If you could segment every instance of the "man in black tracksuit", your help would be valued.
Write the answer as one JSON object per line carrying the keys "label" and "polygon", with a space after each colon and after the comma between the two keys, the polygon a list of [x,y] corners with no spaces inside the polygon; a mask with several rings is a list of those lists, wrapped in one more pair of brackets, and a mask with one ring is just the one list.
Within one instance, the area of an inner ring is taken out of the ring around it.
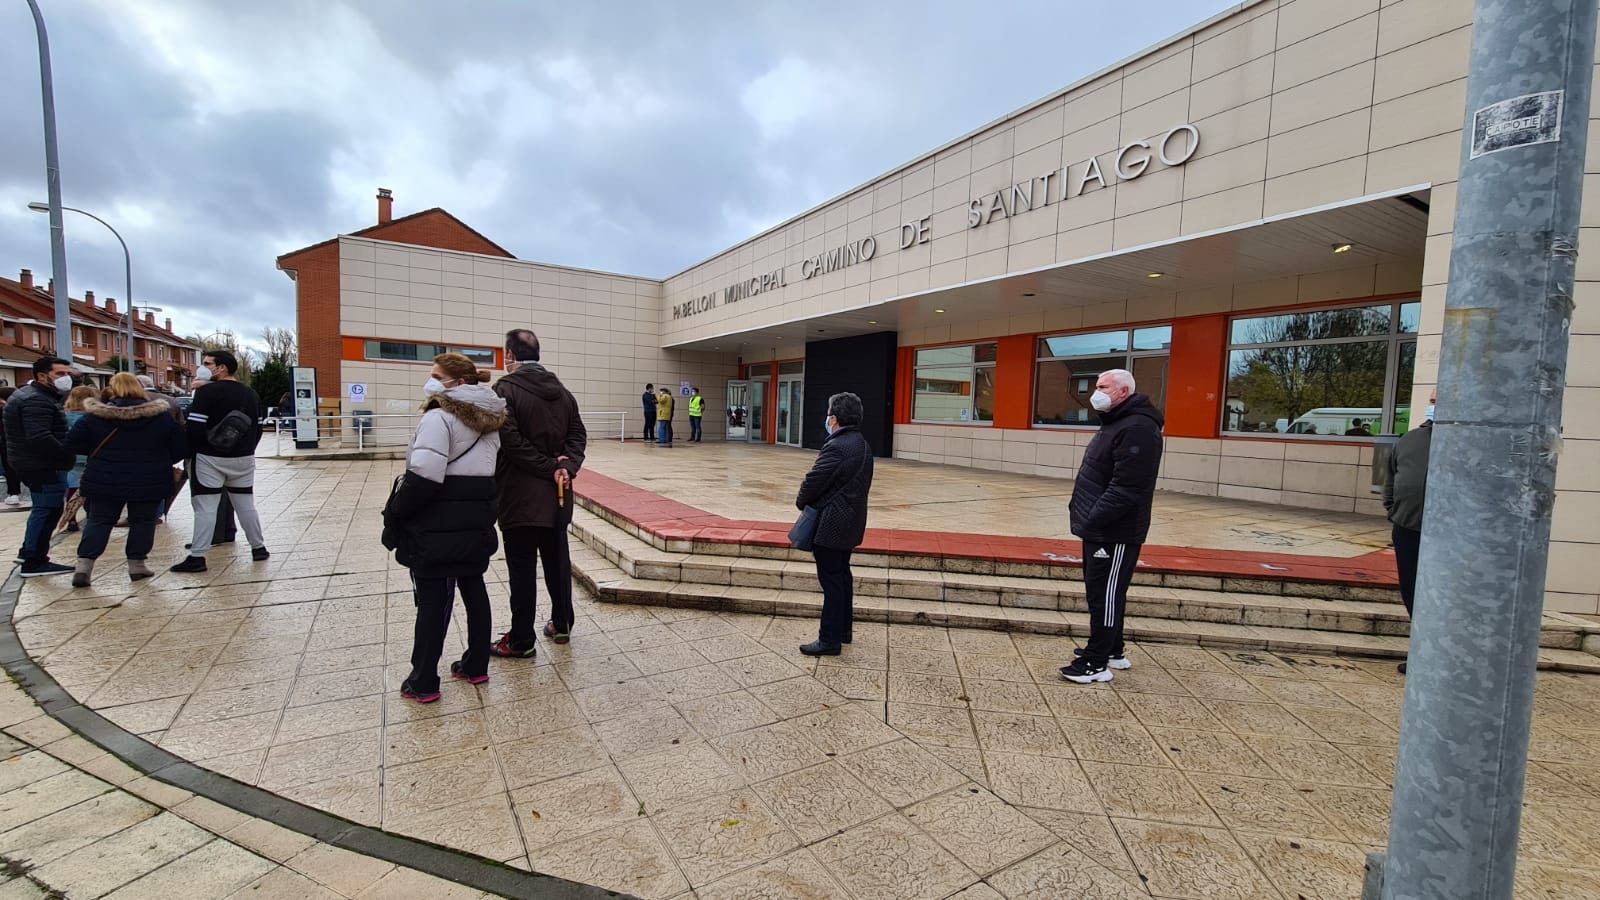
{"label": "man in black tracksuit", "polygon": [[1069,507],[1071,531],[1082,540],[1085,589],[1091,622],[1091,638],[1071,665],[1060,669],[1065,680],[1083,684],[1112,681],[1112,668],[1125,669],[1131,665],[1124,655],[1123,629],[1127,590],[1150,525],[1152,504],[1163,447],[1162,429],[1165,419],[1144,394],[1136,393],[1133,376],[1125,370],[1109,370],[1099,377],[1092,400],[1102,427],[1084,451]]}

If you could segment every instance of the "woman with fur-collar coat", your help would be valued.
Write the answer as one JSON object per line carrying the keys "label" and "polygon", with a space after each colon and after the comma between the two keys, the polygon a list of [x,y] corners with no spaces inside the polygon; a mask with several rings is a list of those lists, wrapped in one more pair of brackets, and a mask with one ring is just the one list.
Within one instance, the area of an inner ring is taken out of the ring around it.
{"label": "woman with fur-collar coat", "polygon": [[172,468],[188,456],[187,438],[163,400],[150,398],[134,375],[124,372],[111,378],[108,401],[86,400],[84,415],[69,431],[63,445],[69,452],[88,458],[80,482],[87,515],[79,545],[72,585],[88,587],[96,560],[104,551],[111,532],[126,506],[129,525],[126,550],[130,580],[141,580],[154,574],[145,561],[153,546],[158,506],[172,492]]}
{"label": "woman with fur-collar coat", "polygon": [[402,696],[425,704],[440,699],[438,666],[451,616],[452,582],[461,595],[467,614],[468,641],[466,655],[450,664],[451,676],[477,684],[486,682],[490,651],[491,615],[484,575],[497,548],[495,471],[500,445],[499,430],[506,420],[505,402],[483,383],[490,378],[462,354],[448,353],[437,356],[424,391],[430,398],[409,449],[406,472],[397,482],[383,512],[383,543],[412,574],[417,612],[410,674],[401,685]]}

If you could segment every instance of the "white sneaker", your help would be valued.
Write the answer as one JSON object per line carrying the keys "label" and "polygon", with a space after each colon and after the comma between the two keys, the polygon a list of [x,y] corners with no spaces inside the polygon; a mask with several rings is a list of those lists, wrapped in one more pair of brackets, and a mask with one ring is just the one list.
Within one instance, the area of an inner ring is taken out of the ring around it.
{"label": "white sneaker", "polygon": [[5,499],[5,505],[12,507],[17,507],[21,505],[21,498],[17,495],[13,494],[7,496]]}
{"label": "white sneaker", "polygon": [[[1108,658],[1107,667],[1116,670],[1126,670],[1131,669],[1132,665],[1131,661],[1124,656],[1117,656]],[[1084,652],[1082,648],[1076,648],[1074,651],[1074,658],[1083,656]]]}

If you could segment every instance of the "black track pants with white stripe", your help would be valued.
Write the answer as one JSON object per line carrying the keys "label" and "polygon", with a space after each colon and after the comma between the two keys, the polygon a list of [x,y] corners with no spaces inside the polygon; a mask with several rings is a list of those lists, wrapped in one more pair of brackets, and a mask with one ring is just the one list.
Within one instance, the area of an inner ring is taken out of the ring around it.
{"label": "black track pants with white stripe", "polygon": [[1127,593],[1142,544],[1103,544],[1084,541],[1084,566],[1085,588],[1091,623],[1091,634],[1084,655],[1089,661],[1104,665],[1109,658],[1123,656],[1123,629]]}

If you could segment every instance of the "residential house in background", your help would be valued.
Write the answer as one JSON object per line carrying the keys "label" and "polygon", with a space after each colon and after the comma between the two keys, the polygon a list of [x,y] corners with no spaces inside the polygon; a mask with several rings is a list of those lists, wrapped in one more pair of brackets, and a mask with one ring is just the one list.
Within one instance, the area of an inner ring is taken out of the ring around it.
{"label": "residential house in background", "polygon": [[[30,379],[33,360],[56,351],[53,281],[38,286],[30,270],[22,269],[17,280],[0,277],[0,376],[15,386]],[[115,360],[126,355],[128,313],[114,298],[97,299],[93,292],[86,292],[82,299],[71,299],[72,361],[75,369],[102,384],[115,372]],[[150,311],[135,319],[132,357],[135,373],[149,375],[159,388],[170,390],[185,388],[199,361],[200,348],[173,332],[171,318],[158,325]]]}

